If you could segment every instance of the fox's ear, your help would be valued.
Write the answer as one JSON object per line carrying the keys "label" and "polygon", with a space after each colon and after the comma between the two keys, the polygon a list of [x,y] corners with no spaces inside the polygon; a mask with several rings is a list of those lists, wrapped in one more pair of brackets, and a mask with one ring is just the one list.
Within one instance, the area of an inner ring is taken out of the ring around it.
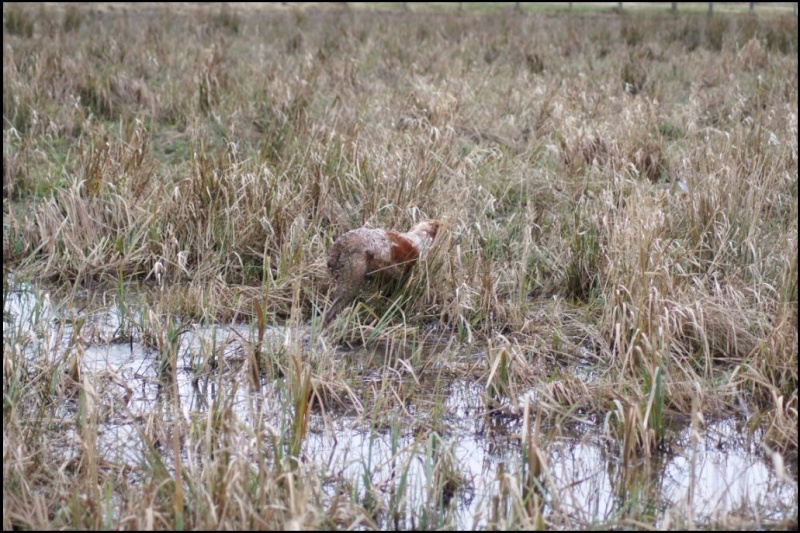
{"label": "fox's ear", "polygon": [[439,220],[434,220],[430,222],[430,229],[429,233],[432,238],[434,238],[437,236],[441,223]]}

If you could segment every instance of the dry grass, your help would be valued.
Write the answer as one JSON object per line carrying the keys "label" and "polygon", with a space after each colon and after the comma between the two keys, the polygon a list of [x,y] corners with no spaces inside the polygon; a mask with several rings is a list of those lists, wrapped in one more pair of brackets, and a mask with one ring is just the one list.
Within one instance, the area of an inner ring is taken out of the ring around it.
{"label": "dry grass", "polygon": [[[540,454],[548,437],[540,430],[596,416],[626,465],[658,453],[672,416],[694,421],[744,412],[752,432],[761,431],[768,449],[797,459],[798,135],[797,19],[793,17],[728,17],[482,13],[388,13],[323,10],[238,11],[214,6],[183,12],[166,8],[103,10],[4,4],[3,118],[3,243],[4,303],[10,278],[46,283],[69,301],[91,287],[118,294],[121,339],[146,343],[161,356],[159,380],[169,392],[185,321],[253,323],[255,334],[244,346],[250,385],[282,378],[282,418],[271,425],[255,405],[244,428],[224,397],[191,422],[168,414],[179,395],[165,391],[164,411],[139,426],[149,451],[133,479],[97,455],[95,443],[102,414],[98,384],[80,372],[81,336],[64,352],[51,350],[65,332],[31,317],[41,338],[4,330],[4,528],[108,528],[450,527],[447,501],[464,485],[439,427],[444,403],[425,404],[430,418],[413,419],[429,464],[429,492],[419,501],[334,481],[300,461],[311,415],[351,409],[374,427],[394,427],[393,415],[419,394],[413,383],[444,371],[478,378],[486,387],[486,409],[525,421],[522,470],[498,475],[496,499],[483,527],[597,527],[560,508]],[[447,223],[428,260],[391,294],[368,295],[322,337],[317,330],[332,289],[324,258],[334,238],[355,227],[408,227],[427,217]],[[381,375],[382,387],[367,390],[333,347],[342,343],[389,346],[387,361],[362,363]],[[398,345],[423,346],[433,324],[465,343],[489,345],[482,360],[463,364],[451,349],[391,356]],[[65,436],[57,407],[70,397],[80,414]],[[290,326],[284,344],[271,347],[263,332],[274,323]],[[66,463],[58,452],[60,439],[78,438],[80,453]],[[600,526],[655,524],[646,512]],[[730,515],[714,527],[746,527],[758,522]],[[137,308],[125,302],[131,284],[144,292]],[[214,351],[197,363],[198,376],[216,365]],[[541,403],[533,414],[523,398],[532,389]],[[575,370],[589,366],[596,378],[581,380]]]}

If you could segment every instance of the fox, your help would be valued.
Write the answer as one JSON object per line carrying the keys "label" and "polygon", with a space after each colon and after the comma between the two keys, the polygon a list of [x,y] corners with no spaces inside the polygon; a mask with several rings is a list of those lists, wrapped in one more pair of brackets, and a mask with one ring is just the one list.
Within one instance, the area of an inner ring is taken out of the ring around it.
{"label": "fox", "polygon": [[332,245],[327,258],[327,267],[334,281],[334,298],[324,318],[323,327],[327,326],[338,314],[360,294],[367,277],[376,277],[382,281],[400,278],[408,273],[417,261],[433,245],[442,223],[438,220],[425,220],[415,225],[410,231],[402,233],[393,230],[366,228],[354,229],[340,236]]}

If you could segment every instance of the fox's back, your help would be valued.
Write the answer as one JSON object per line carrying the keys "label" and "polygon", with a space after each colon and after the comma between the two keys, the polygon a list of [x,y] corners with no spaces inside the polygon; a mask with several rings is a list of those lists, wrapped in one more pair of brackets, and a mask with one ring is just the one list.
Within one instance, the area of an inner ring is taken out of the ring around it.
{"label": "fox's back", "polygon": [[370,263],[378,262],[388,264],[391,260],[391,242],[385,230],[379,229],[359,228],[347,232],[338,238],[331,247],[328,257],[327,264],[328,268],[332,273],[337,271],[341,268],[348,257],[354,254],[363,254]]}

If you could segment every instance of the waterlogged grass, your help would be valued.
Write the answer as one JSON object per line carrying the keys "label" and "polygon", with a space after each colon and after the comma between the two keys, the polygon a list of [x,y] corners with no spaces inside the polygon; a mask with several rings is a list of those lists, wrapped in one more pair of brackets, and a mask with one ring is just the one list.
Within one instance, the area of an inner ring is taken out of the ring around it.
{"label": "waterlogged grass", "polygon": [[[63,524],[75,527],[154,526],[136,512],[137,503],[154,491],[171,507],[182,494],[197,495],[182,503],[192,523],[289,525],[418,529],[539,527],[556,520],[571,528],[613,523],[631,525],[646,518],[656,525],[717,524],[740,527],[751,522],[730,516],[744,505],[764,523],[787,527],[798,492],[778,453],[762,449],[763,429],[732,417],[702,421],[656,411],[658,448],[649,458],[627,450],[626,418],[637,416],[621,395],[604,419],[580,409],[549,418],[539,411],[555,386],[576,373],[589,390],[597,385],[596,369],[587,361],[534,361],[536,375],[522,390],[514,390],[509,373],[518,348],[507,343],[464,345],[431,330],[418,340],[383,341],[373,349],[329,349],[305,337],[293,338],[290,328],[271,327],[262,332],[240,324],[206,326],[183,323],[174,338],[175,322],[163,324],[164,339],[154,338],[154,325],[139,312],[125,325],[117,306],[102,307],[109,295],[85,294],[72,301],[73,309],[49,302],[48,294],[24,285],[7,294],[7,341],[20,345],[26,333],[39,341],[14,350],[34,379],[46,383],[49,417],[18,413],[25,426],[10,425],[7,438],[14,443],[16,432],[45,434],[32,449],[69,469],[57,476],[22,459],[41,491],[62,499],[53,506]],[[229,498],[248,498],[248,505],[229,508],[219,501],[212,516],[204,516],[193,498]],[[293,493],[259,494],[265,485],[287,483]],[[59,492],[74,484],[103,493],[74,496]],[[105,514],[88,520],[92,498],[100,499]],[[86,474],[101,480],[99,490],[82,479]],[[127,291],[125,299],[132,303],[146,296]],[[297,499],[294,510],[283,509],[287,496]],[[13,400],[18,383],[9,382],[8,397]],[[302,353],[314,353],[314,360],[301,360]]]}
{"label": "waterlogged grass", "polygon": [[[5,4],[3,98],[4,528],[387,528],[797,527],[797,23],[795,17],[602,14],[515,13],[513,9],[419,12],[319,9],[46,7]],[[330,300],[325,254],[336,235],[362,225],[406,229],[423,217],[446,221],[436,246],[403,286],[369,290],[322,332],[319,319]]]}

